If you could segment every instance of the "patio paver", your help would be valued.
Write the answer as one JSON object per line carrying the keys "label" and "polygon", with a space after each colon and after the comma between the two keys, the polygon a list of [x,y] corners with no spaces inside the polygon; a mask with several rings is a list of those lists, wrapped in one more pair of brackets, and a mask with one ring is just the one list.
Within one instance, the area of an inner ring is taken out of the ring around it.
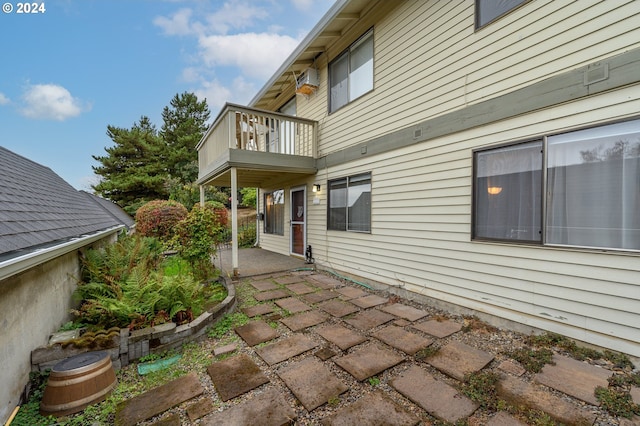
{"label": "patio paver", "polygon": [[413,426],[419,423],[419,419],[396,403],[390,398],[378,392],[374,392],[365,396],[354,403],[338,410],[336,413],[322,420],[322,424],[326,426],[342,426],[383,424],[387,426]]}
{"label": "patio paver", "polygon": [[388,298],[385,298],[374,294],[350,300],[350,302],[359,307],[365,309],[384,304],[388,302]]}
{"label": "patio paver", "polygon": [[[213,412],[214,408],[213,401],[209,398],[204,398],[199,401],[187,407],[186,411],[191,423],[198,419],[204,416]],[[178,425],[180,424],[178,421]]]}
{"label": "patio paver", "polygon": [[361,289],[355,287],[346,286],[334,290],[341,295],[344,300],[347,300],[362,297],[370,294]]}
{"label": "patio paver", "polygon": [[500,411],[491,418],[487,424],[487,426],[528,426],[524,423],[523,423],[514,417],[504,411]]}
{"label": "patio paver", "polygon": [[338,300],[333,299],[321,303],[316,306],[334,317],[343,317],[352,313],[359,311],[359,308],[347,302],[343,302]]}
{"label": "patio paver", "polygon": [[290,296],[290,293],[286,290],[280,289],[276,289],[278,290],[273,290],[261,292],[254,295],[254,299],[259,302],[284,298]]}
{"label": "patio paver", "polygon": [[554,355],[553,358],[554,365],[545,365],[542,371],[535,376],[535,380],[540,383],[591,404],[595,405],[599,405],[599,401],[595,396],[595,389],[599,386],[606,388],[608,387],[608,378],[614,373],[599,367],[559,355]]}
{"label": "patio paver", "polygon": [[311,307],[300,300],[296,297],[289,297],[285,298],[274,301],[278,306],[292,314],[311,310]]}
{"label": "patio paver", "polygon": [[396,318],[391,315],[376,309],[372,309],[370,310],[362,311],[358,313],[351,318],[344,320],[349,324],[358,329],[363,330],[369,330],[373,328],[377,327],[390,321]]}
{"label": "patio paver", "polygon": [[205,426],[248,425],[255,424],[256,419],[260,419],[260,426],[281,426],[292,423],[297,417],[296,411],[288,404],[284,396],[276,390],[272,388],[246,401],[220,412],[215,413],[204,418],[201,424]]}
{"label": "patio paver", "polygon": [[310,293],[303,296],[302,299],[309,303],[314,304],[318,303],[335,298],[339,297],[339,294],[333,291],[329,290],[322,290]]}
{"label": "patio paver", "polygon": [[207,367],[207,371],[222,401],[226,401],[235,397],[243,394],[257,387],[269,382],[269,380],[256,363],[248,356],[244,354],[239,355],[219,362],[216,362]]}
{"label": "patio paver", "polygon": [[380,348],[376,346],[362,348],[335,360],[336,364],[360,381],[364,380],[404,361],[403,357],[390,350]]}
{"label": "patio paver", "polygon": [[307,411],[312,411],[316,408],[328,402],[330,398],[338,396],[350,388],[341,381],[320,361],[310,357],[286,367],[277,372],[278,376],[283,380],[286,385],[303,405]]}
{"label": "patio paver", "polygon": [[455,388],[441,381],[437,380],[425,370],[419,367],[414,365],[407,370],[399,377],[391,381],[391,385],[399,392],[434,416],[442,420],[453,423],[470,416],[479,406],[465,396],[460,394]]}
{"label": "patio paver", "polygon": [[254,346],[258,344],[266,342],[275,338],[278,336],[277,331],[270,326],[266,321],[262,320],[253,321],[241,326],[235,328],[234,331],[250,346]]}
{"label": "patio paver", "polygon": [[320,288],[329,290],[330,289],[335,289],[344,285],[340,280],[321,274],[314,274],[306,277],[307,279],[311,280],[313,285]]}
{"label": "patio paver", "polygon": [[525,401],[528,407],[546,412],[560,422],[567,424],[586,424],[590,425],[594,423],[596,416],[588,407],[580,408],[572,404],[563,398],[543,390],[540,386],[536,386],[520,379],[509,375],[503,375],[497,384],[497,388],[499,396],[507,401],[515,404],[519,404]]}
{"label": "patio paver", "polygon": [[300,283],[291,284],[286,286],[287,289],[297,295],[302,295],[314,292],[316,290],[310,286],[304,283],[300,282]]}
{"label": "patio paver", "polygon": [[117,426],[132,426],[140,422],[163,412],[179,404],[202,394],[205,391],[200,382],[196,373],[189,373],[188,375],[181,377],[161,386],[157,387],[137,396],[118,404],[115,422]]}
{"label": "patio paver", "polygon": [[398,303],[394,303],[380,308],[382,310],[398,317],[406,319],[413,322],[418,320],[428,315],[427,312],[410,306]]}
{"label": "patio paver", "polygon": [[450,320],[441,321],[435,320],[430,320],[418,324],[414,324],[412,327],[416,329],[436,337],[440,338],[444,338],[448,336],[461,330],[463,325]]}
{"label": "patio paver", "polygon": [[372,334],[372,336],[397,349],[401,350],[409,355],[413,355],[419,351],[427,347],[433,343],[433,340],[426,338],[393,325],[384,328]]}
{"label": "patio paver", "polygon": [[269,280],[262,280],[258,281],[252,281],[251,284],[253,287],[259,291],[265,291],[278,289],[278,287],[273,281]]}
{"label": "patio paver", "polygon": [[463,382],[465,375],[479,371],[492,361],[494,357],[492,354],[472,347],[460,342],[454,341],[443,347],[434,355],[426,359],[428,363],[442,372]]}
{"label": "patio paver", "polygon": [[283,275],[285,276],[280,276],[275,278],[275,281],[280,284],[283,285],[297,283],[304,281],[304,277],[296,275]]}
{"label": "patio paver", "polygon": [[265,304],[261,304],[253,306],[243,309],[243,311],[247,316],[251,318],[260,315],[265,315],[274,312],[274,307],[266,302]]}
{"label": "patio paver", "polygon": [[276,364],[294,356],[301,354],[318,346],[318,344],[302,334],[295,334],[292,336],[287,338],[260,348],[256,349],[256,352],[267,364],[272,365]]}
{"label": "patio paver", "polygon": [[321,327],[315,331],[324,338],[337,346],[342,350],[346,350],[355,345],[365,342],[367,338],[350,329],[338,324],[332,324]]}
{"label": "patio paver", "polygon": [[284,324],[290,329],[295,332],[312,326],[320,324],[325,321],[329,318],[327,314],[314,310],[298,314],[279,320]]}

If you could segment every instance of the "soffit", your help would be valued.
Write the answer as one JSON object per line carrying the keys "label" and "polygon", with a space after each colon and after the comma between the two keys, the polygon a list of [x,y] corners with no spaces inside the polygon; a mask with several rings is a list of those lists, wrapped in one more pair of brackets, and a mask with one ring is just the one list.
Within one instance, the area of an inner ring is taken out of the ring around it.
{"label": "soffit", "polygon": [[282,65],[251,102],[250,106],[258,108],[267,109],[294,83],[294,76],[314,65],[314,61],[335,43],[363,16],[381,1],[361,0],[340,1],[320,20],[318,24],[292,54]]}

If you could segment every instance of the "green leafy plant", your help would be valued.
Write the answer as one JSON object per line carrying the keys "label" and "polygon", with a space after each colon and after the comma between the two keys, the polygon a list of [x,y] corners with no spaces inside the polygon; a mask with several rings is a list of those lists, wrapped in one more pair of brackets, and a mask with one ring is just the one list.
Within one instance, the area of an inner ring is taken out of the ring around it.
{"label": "green leafy plant", "polygon": [[30,390],[28,397],[27,402],[21,406],[11,424],[14,426],[38,426],[53,425],[58,422],[53,416],[42,416],[39,411],[41,401],[46,385],[49,374],[48,370],[44,372],[30,372],[29,386]]}
{"label": "green leafy plant", "polygon": [[215,255],[216,249],[217,236],[223,228],[217,221],[217,217],[213,208],[205,206],[195,205],[185,218],[176,225],[175,230],[175,236],[171,244],[176,248],[179,254],[190,263],[194,272],[199,279],[205,279],[213,273],[212,255]]}
{"label": "green leafy plant", "polygon": [[508,355],[509,356],[517,361],[528,371],[534,373],[540,372],[546,364],[552,364],[552,360],[553,352],[547,348],[535,349],[525,347],[509,352]]}
{"label": "green leafy plant", "polygon": [[207,335],[211,338],[219,339],[223,337],[231,330],[236,327],[246,324],[249,320],[248,316],[240,312],[225,315],[216,322],[213,326],[208,329]]}
{"label": "green leafy plant", "polygon": [[631,418],[635,415],[640,415],[640,405],[634,403],[629,393],[618,389],[600,387],[596,387],[595,394],[602,407],[610,413],[614,415],[627,418]]}
{"label": "green leafy plant", "polygon": [[483,372],[481,371],[465,376],[465,383],[462,388],[462,392],[472,400],[480,404],[480,406],[490,410],[496,410],[499,402],[496,385],[500,377],[496,373],[490,372]]}
{"label": "green leafy plant", "polygon": [[431,345],[419,351],[414,356],[416,360],[424,360],[437,354],[440,349],[440,347],[436,345]]}
{"label": "green leafy plant", "polygon": [[381,381],[380,380],[377,376],[373,376],[369,378],[368,381],[371,386],[376,386],[380,385]]}

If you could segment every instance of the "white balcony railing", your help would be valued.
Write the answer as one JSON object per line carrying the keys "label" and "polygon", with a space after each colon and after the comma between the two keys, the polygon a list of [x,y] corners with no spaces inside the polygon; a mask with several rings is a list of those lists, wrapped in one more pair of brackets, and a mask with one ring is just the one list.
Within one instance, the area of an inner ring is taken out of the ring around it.
{"label": "white balcony railing", "polygon": [[235,149],[302,156],[315,157],[316,153],[316,125],[315,121],[273,112],[253,109],[227,103],[198,146],[200,170],[204,170],[210,164],[214,162],[229,149]]}

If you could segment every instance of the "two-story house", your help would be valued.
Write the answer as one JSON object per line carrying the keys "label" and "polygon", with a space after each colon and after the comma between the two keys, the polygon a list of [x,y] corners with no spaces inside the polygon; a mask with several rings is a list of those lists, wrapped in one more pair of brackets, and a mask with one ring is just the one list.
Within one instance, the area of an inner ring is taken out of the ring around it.
{"label": "two-story house", "polygon": [[[517,0],[499,2],[487,0],[338,0],[246,107],[227,104],[199,144],[199,185],[212,185],[259,188],[259,245],[266,250],[302,257],[310,245],[316,266],[387,286],[393,291],[536,329],[546,330],[640,357],[640,2],[631,0],[581,1]],[[241,269],[234,249],[234,271]]]}

